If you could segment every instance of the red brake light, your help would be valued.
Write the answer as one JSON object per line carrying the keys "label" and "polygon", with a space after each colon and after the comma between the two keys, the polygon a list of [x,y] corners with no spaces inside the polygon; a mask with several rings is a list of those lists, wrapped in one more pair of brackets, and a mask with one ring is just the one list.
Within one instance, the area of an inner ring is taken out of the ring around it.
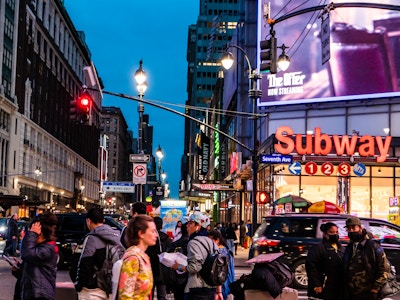
{"label": "red brake light", "polygon": [[267,246],[272,247],[277,246],[280,242],[279,240],[275,240],[263,238],[259,238],[257,242],[258,246]]}

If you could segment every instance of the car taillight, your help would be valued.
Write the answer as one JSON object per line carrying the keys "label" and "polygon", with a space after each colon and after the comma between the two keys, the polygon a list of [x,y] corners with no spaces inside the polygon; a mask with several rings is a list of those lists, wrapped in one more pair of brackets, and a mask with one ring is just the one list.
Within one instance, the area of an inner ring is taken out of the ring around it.
{"label": "car taillight", "polygon": [[394,235],[387,235],[383,236],[383,239],[394,239],[397,237]]}
{"label": "car taillight", "polygon": [[279,240],[275,240],[263,238],[259,238],[257,242],[258,246],[265,246],[263,247],[267,246],[272,247],[277,246],[280,242]]}

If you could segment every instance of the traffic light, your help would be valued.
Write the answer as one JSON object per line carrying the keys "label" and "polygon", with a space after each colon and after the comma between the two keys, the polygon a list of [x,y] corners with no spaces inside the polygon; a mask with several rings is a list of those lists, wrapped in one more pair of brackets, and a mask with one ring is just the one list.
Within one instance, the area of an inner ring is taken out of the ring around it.
{"label": "traffic light", "polygon": [[71,99],[70,101],[70,105],[69,107],[70,111],[69,112],[69,116],[70,120],[77,120],[77,107],[76,105],[77,103],[75,99]]}
{"label": "traffic light", "polygon": [[92,98],[87,92],[83,92],[78,98],[76,102],[77,112],[77,120],[81,123],[85,123],[89,120],[90,114],[90,110],[92,102]]}
{"label": "traffic light", "polygon": [[[276,74],[277,72],[277,39],[273,36],[272,36],[268,39],[260,42],[260,51],[261,49],[260,56],[261,61],[260,70],[262,72],[268,72],[268,71],[272,74]],[[266,61],[268,62],[263,62]]]}
{"label": "traffic light", "polygon": [[262,204],[266,204],[268,202],[269,198],[268,192],[264,191],[259,191],[257,194],[257,203]]}

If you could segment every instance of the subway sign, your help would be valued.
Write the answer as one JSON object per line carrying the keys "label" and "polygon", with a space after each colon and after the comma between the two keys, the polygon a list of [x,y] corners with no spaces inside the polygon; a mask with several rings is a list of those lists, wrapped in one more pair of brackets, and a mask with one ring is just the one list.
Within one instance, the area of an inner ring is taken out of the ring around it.
{"label": "subway sign", "polygon": [[[300,155],[322,155],[335,154],[339,156],[352,156],[357,152],[360,157],[376,157],[376,162],[382,162],[386,161],[392,139],[391,135],[386,137],[365,135],[364,136],[352,135],[351,136],[345,135],[329,135],[321,132],[321,128],[317,127],[314,130],[314,134],[294,134],[293,129],[288,126],[281,126],[276,131],[276,136],[277,142],[274,146],[276,152],[285,155],[296,153]],[[305,144],[303,144],[303,140],[305,137]]]}

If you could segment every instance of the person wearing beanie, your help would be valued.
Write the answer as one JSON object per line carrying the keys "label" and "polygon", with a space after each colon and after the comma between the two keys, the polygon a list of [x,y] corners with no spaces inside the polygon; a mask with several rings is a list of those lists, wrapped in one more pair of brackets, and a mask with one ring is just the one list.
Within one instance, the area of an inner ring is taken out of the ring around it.
{"label": "person wearing beanie", "polygon": [[380,291],[387,282],[387,272],[390,272],[390,267],[384,251],[378,241],[374,240],[372,234],[366,231],[363,227],[361,221],[358,217],[352,216],[346,220],[346,228],[350,242],[346,248],[343,259],[344,267],[345,292],[345,300],[373,300],[381,298]]}

